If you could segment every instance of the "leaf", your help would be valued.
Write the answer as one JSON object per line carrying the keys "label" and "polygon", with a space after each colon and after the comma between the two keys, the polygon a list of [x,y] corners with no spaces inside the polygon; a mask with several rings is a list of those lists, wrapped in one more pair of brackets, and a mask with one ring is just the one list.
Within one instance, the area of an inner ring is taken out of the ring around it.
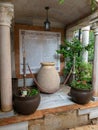
{"label": "leaf", "polygon": [[59,3],[62,4],[63,4],[65,0],[59,0]]}
{"label": "leaf", "polygon": [[91,8],[92,12],[94,12],[96,8],[96,0],[91,0]]}

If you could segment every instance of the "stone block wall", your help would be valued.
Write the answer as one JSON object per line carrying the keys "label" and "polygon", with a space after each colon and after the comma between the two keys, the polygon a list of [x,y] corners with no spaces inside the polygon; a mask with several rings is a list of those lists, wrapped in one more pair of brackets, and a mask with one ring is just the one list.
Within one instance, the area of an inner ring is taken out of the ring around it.
{"label": "stone block wall", "polygon": [[89,120],[88,115],[89,114],[82,115],[78,115],[78,111],[76,110],[73,110],[64,112],[52,114],[46,114],[43,119],[41,119],[33,120],[29,121],[29,130],[66,130],[70,128],[77,127],[75,126],[80,126],[88,124],[92,123],[91,122],[91,120]]}

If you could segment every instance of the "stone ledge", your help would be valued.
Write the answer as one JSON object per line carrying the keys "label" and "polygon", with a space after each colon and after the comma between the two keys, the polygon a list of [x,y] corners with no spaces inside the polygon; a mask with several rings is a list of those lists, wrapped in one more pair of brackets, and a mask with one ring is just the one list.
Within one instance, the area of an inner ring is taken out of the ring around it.
{"label": "stone ledge", "polygon": [[85,105],[80,105],[76,104],[70,105],[59,107],[48,109],[41,110],[37,110],[34,114],[24,116],[22,115],[18,115],[6,118],[4,118],[0,119],[0,126],[11,124],[15,123],[19,123],[20,122],[32,120],[44,118],[46,114],[57,113],[66,112],[72,110],[77,110],[81,109],[81,110],[85,109],[90,108],[98,107],[98,102],[91,102]]}

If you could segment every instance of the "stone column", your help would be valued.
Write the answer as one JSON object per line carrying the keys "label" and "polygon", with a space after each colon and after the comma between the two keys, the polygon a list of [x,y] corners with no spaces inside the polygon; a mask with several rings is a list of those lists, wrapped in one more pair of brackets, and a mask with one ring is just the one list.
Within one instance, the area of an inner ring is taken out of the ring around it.
{"label": "stone column", "polygon": [[1,96],[1,107],[2,111],[10,111],[12,108],[12,88],[11,71],[11,55],[10,38],[10,30],[11,20],[13,16],[14,13],[13,6],[11,3],[0,3],[0,80]]}
{"label": "stone column", "polygon": [[94,92],[94,96],[98,96],[98,22],[94,23],[92,27],[93,27],[95,36],[95,41],[94,52],[94,56],[93,69],[93,82]]}
{"label": "stone column", "polygon": [[92,26],[93,31],[94,29],[95,38],[94,51],[94,55],[93,68],[93,75],[92,79],[94,91],[94,97],[97,97],[96,99],[98,99],[98,10],[96,12],[91,15],[91,19],[90,23]]}
{"label": "stone column", "polygon": [[[87,27],[83,27],[82,30],[82,40],[83,46],[87,46],[89,43],[89,34],[90,26],[85,26]],[[84,49],[82,53],[82,59],[84,62],[88,62],[88,51]]]}

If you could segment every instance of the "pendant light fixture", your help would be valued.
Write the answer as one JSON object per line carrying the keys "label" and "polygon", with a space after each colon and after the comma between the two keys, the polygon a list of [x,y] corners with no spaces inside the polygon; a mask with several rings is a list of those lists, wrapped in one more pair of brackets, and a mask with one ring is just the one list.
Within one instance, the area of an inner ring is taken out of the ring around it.
{"label": "pendant light fixture", "polygon": [[50,30],[50,23],[48,19],[48,13],[49,7],[47,7],[49,6],[45,7],[46,13],[46,21],[44,22],[45,30],[48,31]]}

